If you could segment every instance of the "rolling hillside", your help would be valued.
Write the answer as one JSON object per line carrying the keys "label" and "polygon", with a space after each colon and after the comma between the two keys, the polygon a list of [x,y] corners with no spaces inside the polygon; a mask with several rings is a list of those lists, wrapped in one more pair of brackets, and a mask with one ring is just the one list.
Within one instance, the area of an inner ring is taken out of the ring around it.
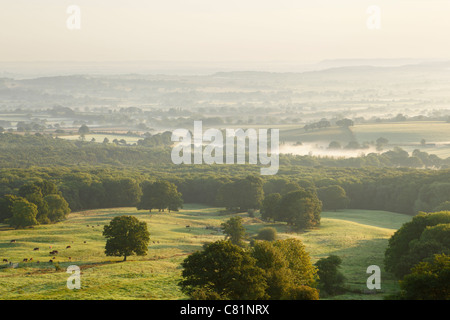
{"label": "rolling hillside", "polygon": [[[187,255],[201,248],[204,243],[224,239],[223,233],[205,227],[217,227],[231,216],[220,214],[221,209],[197,205],[187,205],[179,212],[150,214],[146,211],[138,211],[133,208],[104,209],[72,213],[67,221],[53,225],[37,226],[33,229],[15,230],[0,226],[0,261],[4,259],[18,264],[17,268],[0,268],[0,299],[186,299],[177,286],[181,272],[180,264]],[[347,278],[347,284],[350,290],[346,295],[334,297],[338,299],[382,299],[385,294],[389,294],[397,290],[396,280],[383,270],[384,249],[391,234],[411,217],[399,214],[377,211],[348,210],[337,212],[323,212],[321,227],[301,234],[292,233],[285,224],[269,224],[243,214],[247,231],[250,237],[261,228],[270,225],[277,228],[280,238],[297,237],[304,242],[314,261],[330,254],[337,254],[343,258],[342,271]],[[122,258],[104,256],[105,241],[102,235],[103,226],[117,215],[133,215],[148,223],[151,239],[147,256],[141,257],[132,256],[125,262],[121,262]],[[382,269],[382,292],[377,294],[365,294],[366,267],[373,264],[379,265]],[[67,267],[75,264],[81,268],[81,290],[73,290],[66,289],[66,282],[69,275],[65,272]],[[55,258],[53,264],[48,261],[54,257],[48,253],[53,250],[58,250],[59,254]],[[22,262],[24,258],[33,258],[32,262]],[[58,271],[55,267],[56,261],[60,267]]]}

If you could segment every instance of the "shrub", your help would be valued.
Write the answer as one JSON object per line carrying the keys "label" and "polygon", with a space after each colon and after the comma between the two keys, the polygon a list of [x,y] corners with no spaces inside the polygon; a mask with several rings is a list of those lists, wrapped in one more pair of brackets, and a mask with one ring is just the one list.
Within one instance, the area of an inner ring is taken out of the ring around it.
{"label": "shrub", "polygon": [[277,237],[277,231],[275,228],[271,227],[265,227],[267,228],[262,228],[258,233],[256,237],[256,239],[260,240],[271,241],[275,241]]}
{"label": "shrub", "polygon": [[319,300],[319,292],[317,289],[307,286],[296,286],[298,287],[293,287],[289,289],[288,288],[288,292],[283,298],[283,300]]}

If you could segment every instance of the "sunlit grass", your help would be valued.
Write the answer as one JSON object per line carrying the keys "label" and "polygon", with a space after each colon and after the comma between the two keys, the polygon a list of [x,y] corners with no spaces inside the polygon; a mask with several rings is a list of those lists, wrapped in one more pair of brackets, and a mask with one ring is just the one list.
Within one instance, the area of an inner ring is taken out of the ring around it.
{"label": "sunlit grass", "polygon": [[[0,259],[5,259],[20,264],[18,268],[0,268],[0,299],[7,299],[187,299],[176,284],[181,278],[181,262],[191,253],[202,248],[203,244],[225,238],[221,232],[205,228],[209,226],[217,227],[232,216],[221,214],[221,208],[214,208],[198,205],[187,205],[179,212],[158,212],[138,211],[134,208],[121,208],[92,210],[74,213],[64,222],[52,225],[37,226],[31,229],[15,230],[2,226],[0,233]],[[398,287],[395,279],[384,271],[383,264],[384,252],[389,237],[402,223],[408,221],[411,217],[387,212],[363,210],[346,210],[335,212],[323,212],[320,228],[299,234],[292,231],[290,227],[282,223],[265,223],[257,218],[250,218],[246,213],[240,214],[244,219],[245,226],[250,237],[255,235],[259,229],[269,225],[275,227],[278,231],[279,238],[297,237],[303,241],[313,260],[333,254],[341,256],[343,260],[342,270],[346,277],[348,286],[357,291],[363,291],[367,277],[366,268],[373,263],[382,266],[382,288],[385,293],[394,292]],[[114,217],[120,215],[134,215],[139,219],[147,222],[151,238],[147,255],[142,257],[132,256],[122,263],[122,257],[107,257],[104,253],[105,240],[102,235],[103,226]],[[70,275],[65,272],[69,265],[78,265],[81,269],[81,290],[70,290],[65,286]],[[337,298],[365,299],[382,298],[382,295],[367,295],[351,293]],[[58,272],[53,264],[48,261],[54,257],[48,254],[52,250],[60,251],[54,260],[60,264],[61,268]],[[33,262],[21,262],[25,258],[33,258]],[[17,243],[9,243],[14,239]],[[40,250],[34,251],[37,246]]]}

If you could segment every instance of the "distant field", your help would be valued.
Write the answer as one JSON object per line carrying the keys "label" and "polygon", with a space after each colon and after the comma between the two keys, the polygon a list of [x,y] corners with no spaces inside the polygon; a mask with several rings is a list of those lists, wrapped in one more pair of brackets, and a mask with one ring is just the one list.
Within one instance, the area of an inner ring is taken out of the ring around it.
{"label": "distant field", "polygon": [[296,128],[288,128],[280,130],[280,140],[283,141],[309,143],[316,143],[325,142],[327,146],[330,141],[336,141],[347,144],[348,142],[353,140],[354,138],[350,130],[340,127],[331,127],[323,129],[304,132],[303,126],[300,126]]}
{"label": "distant field", "polygon": [[[24,230],[12,230],[0,225],[0,258],[19,263],[19,268],[0,269],[0,299],[186,299],[177,286],[181,273],[180,264],[187,255],[201,248],[203,244],[225,238],[220,232],[206,229],[205,226],[218,226],[231,215],[219,215],[220,209],[197,205],[186,205],[184,209],[177,213],[150,213],[132,208],[120,208],[86,211],[71,214],[68,220],[58,224],[41,226]],[[381,299],[383,295],[398,291],[397,282],[383,268],[383,261],[387,240],[398,227],[412,218],[404,215],[379,211],[348,210],[337,212],[323,212],[321,228],[300,234],[292,233],[285,224],[269,224],[243,214],[248,235],[254,235],[259,229],[268,225],[277,228],[280,238],[297,237],[304,242],[314,261],[330,254],[337,254],[343,258],[342,270],[347,278],[347,283],[352,292],[345,295],[336,297],[336,299]],[[151,238],[148,255],[144,257],[129,257],[127,262],[121,262],[122,258],[108,257],[104,255],[105,240],[102,236],[102,229],[113,217],[124,214],[133,215],[148,223]],[[366,268],[374,263],[382,268],[382,293],[374,294],[363,294],[367,277]],[[66,282],[69,275],[64,270],[73,263],[82,269],[81,290],[70,290],[66,288]],[[56,271],[54,266],[48,262],[52,257],[48,252],[55,249],[61,253],[54,259],[61,264],[62,270]],[[25,258],[32,258],[34,262],[20,262]],[[40,247],[40,251],[32,251],[36,247]],[[9,243],[14,238],[17,243]],[[69,244],[72,248],[66,249]]]}
{"label": "distant field", "polygon": [[439,121],[416,121],[412,122],[396,122],[372,124],[360,124],[351,128],[359,142],[370,141],[376,141],[379,137],[383,137],[389,140],[389,143],[398,144],[415,144],[419,145],[421,140],[425,139],[427,143],[446,143],[450,144],[450,123]]}
{"label": "distant field", "polygon": [[[103,142],[105,138],[108,138],[111,144],[115,139],[120,140],[124,140],[129,144],[137,143],[138,140],[142,140],[143,138],[144,137],[129,136],[125,135],[103,134],[96,133],[92,134],[89,134],[85,135],[85,141],[90,141],[94,138],[96,142],[101,143]],[[77,140],[81,139],[79,134],[76,135],[62,135],[58,137],[60,138],[70,140]]]}
{"label": "distant field", "polygon": [[[305,132],[302,127],[287,127],[280,129],[280,140],[293,143],[301,142],[303,146],[297,147],[288,145],[281,148],[282,152],[298,154],[306,154],[311,153],[315,155],[350,156],[358,156],[361,152],[366,154],[372,152],[377,152],[374,146],[368,149],[346,150],[327,150],[328,144],[332,141],[338,141],[343,147],[353,140],[357,141],[361,144],[366,142],[373,143],[379,138],[383,137],[389,140],[389,144],[383,149],[386,151],[396,146],[400,147],[410,153],[416,149],[445,158],[450,157],[450,124],[442,121],[425,121],[423,122],[416,121],[412,122],[401,122],[358,124],[349,128],[332,127]],[[421,144],[422,139],[425,139],[426,145]]]}

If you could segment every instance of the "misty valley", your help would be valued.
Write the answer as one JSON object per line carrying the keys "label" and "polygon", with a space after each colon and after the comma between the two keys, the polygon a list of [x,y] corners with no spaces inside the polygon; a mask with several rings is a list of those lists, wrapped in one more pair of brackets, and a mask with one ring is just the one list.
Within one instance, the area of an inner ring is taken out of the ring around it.
{"label": "misty valley", "polygon": [[[448,299],[446,272],[449,268],[450,192],[450,62],[426,62],[385,66],[353,65],[338,60],[325,62],[303,72],[263,72],[241,71],[183,74],[66,74],[50,75],[4,74],[0,79],[0,262],[1,299],[271,300]],[[182,311],[191,314],[208,310],[196,305]]]}

